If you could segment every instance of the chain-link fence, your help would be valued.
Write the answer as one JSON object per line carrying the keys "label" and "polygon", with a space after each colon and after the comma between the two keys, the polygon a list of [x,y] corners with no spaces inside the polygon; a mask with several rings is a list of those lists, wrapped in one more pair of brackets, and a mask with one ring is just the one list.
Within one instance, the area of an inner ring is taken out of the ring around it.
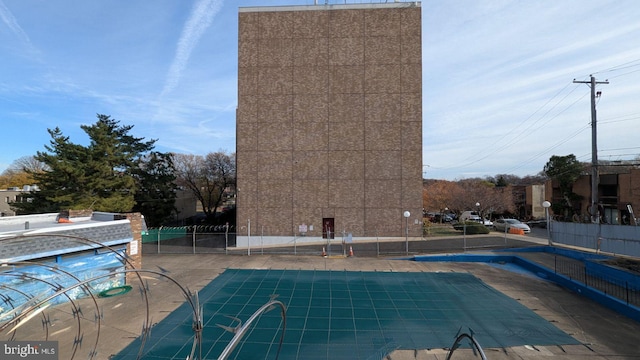
{"label": "chain-link fence", "polygon": [[461,232],[457,232],[450,227],[432,227],[421,236],[412,236],[400,233],[397,237],[381,236],[377,230],[357,236],[349,232],[326,233],[321,237],[314,237],[298,234],[287,236],[272,235],[265,231],[250,235],[235,232],[224,226],[213,226],[165,227],[150,229],[143,234],[143,253],[165,253],[169,254],[200,253],[210,253],[246,255],[272,254],[338,256],[365,256],[369,257],[388,256],[397,256],[477,249],[496,249],[532,245],[526,242],[498,235],[466,235]]}
{"label": "chain-link fence", "polygon": [[225,253],[227,249],[236,247],[236,232],[229,232],[232,228],[225,225],[209,226],[197,225],[199,226],[169,227],[152,228],[142,234],[142,239],[143,253]]}

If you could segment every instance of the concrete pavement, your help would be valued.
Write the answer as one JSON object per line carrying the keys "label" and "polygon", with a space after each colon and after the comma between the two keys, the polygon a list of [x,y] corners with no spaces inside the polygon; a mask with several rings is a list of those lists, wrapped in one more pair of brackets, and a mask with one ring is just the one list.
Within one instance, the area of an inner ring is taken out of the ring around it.
{"label": "concrete pavement", "polygon": [[[357,252],[353,258],[329,258],[313,255],[271,255],[173,254],[143,254],[143,270],[140,278],[141,286],[134,284],[129,294],[98,299],[99,304],[92,304],[90,300],[84,300],[79,304],[82,310],[80,316],[67,305],[51,310],[49,338],[60,339],[61,359],[71,358],[75,351],[76,358],[85,358],[95,350],[97,359],[106,359],[120,351],[141,334],[143,327],[153,330],[153,326],[185,301],[183,291],[177,284],[194,291],[201,289],[228,268],[247,269],[282,269],[411,272],[469,272],[490,286],[519,302],[579,341],[584,345],[541,347],[526,346],[504,349],[484,349],[488,359],[528,359],[553,358],[570,360],[577,359],[640,359],[640,324],[581,296],[544,280],[479,263],[437,263],[396,260],[384,258],[359,256]],[[446,359],[446,351],[441,349],[418,349],[414,351],[396,351],[387,358],[397,360],[412,359]],[[40,321],[33,321],[32,327],[25,326],[18,331],[23,333],[42,334]],[[435,249],[441,248],[437,241],[452,243],[451,239],[427,239]],[[453,358],[466,358],[472,355],[459,349]],[[524,236],[515,236],[520,241],[532,240]],[[547,240],[539,239],[534,241],[544,245]],[[140,295],[147,293],[148,302]]]}
{"label": "concrete pavement", "polygon": [[[489,359],[532,359],[537,358],[578,359],[640,359],[640,324],[589,300],[547,281],[495,268],[484,264],[464,263],[429,263],[366,257],[338,258],[325,258],[318,256],[269,255],[236,256],[214,255],[145,255],[143,267],[149,269],[161,267],[170,271],[169,275],[194,290],[201,288],[227,268],[258,269],[305,269],[408,272],[439,271],[469,272],[497,290],[518,301],[582,343],[578,346],[548,347],[522,347],[506,349],[484,349]],[[399,351],[391,355],[388,359],[446,359],[446,350],[419,350],[415,351]],[[177,306],[176,302],[164,303],[166,309]],[[535,241],[546,243],[545,239]]]}

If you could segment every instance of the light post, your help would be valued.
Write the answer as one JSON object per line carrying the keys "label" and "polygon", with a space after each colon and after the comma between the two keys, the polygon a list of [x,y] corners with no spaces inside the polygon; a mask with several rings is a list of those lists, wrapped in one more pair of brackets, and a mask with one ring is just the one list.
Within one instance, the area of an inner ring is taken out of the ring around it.
{"label": "light post", "polygon": [[408,248],[409,250],[408,243],[408,220],[410,216],[410,212],[408,211],[404,211],[403,215],[405,218],[405,233],[406,253],[408,256]]}
{"label": "light post", "polygon": [[549,209],[551,205],[552,204],[548,201],[544,201],[541,205],[545,208],[546,228],[547,228],[548,244],[550,247],[552,244],[550,228],[551,224],[550,223]]}
{"label": "light post", "polygon": [[478,202],[476,202],[476,211],[478,216],[480,216],[480,203]]}

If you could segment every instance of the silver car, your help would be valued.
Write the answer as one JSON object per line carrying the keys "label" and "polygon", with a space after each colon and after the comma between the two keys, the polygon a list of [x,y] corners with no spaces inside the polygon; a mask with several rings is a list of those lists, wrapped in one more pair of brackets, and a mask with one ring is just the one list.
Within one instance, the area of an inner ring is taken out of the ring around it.
{"label": "silver car", "polygon": [[493,222],[494,228],[498,231],[509,232],[510,227],[511,228],[524,230],[524,233],[530,233],[531,230],[529,226],[515,219],[498,219]]}

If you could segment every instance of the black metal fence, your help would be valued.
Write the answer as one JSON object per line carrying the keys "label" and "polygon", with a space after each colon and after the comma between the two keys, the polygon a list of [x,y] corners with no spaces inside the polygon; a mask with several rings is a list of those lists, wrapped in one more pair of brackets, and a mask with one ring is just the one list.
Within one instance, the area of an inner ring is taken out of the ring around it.
{"label": "black metal fence", "polygon": [[604,293],[605,294],[623,301],[628,305],[640,307],[640,273],[637,277],[630,273],[629,276],[618,276],[614,273],[609,272],[605,273],[596,271],[587,267],[583,261],[562,258],[555,256],[555,273],[563,275],[574,281],[580,282],[586,286]]}

